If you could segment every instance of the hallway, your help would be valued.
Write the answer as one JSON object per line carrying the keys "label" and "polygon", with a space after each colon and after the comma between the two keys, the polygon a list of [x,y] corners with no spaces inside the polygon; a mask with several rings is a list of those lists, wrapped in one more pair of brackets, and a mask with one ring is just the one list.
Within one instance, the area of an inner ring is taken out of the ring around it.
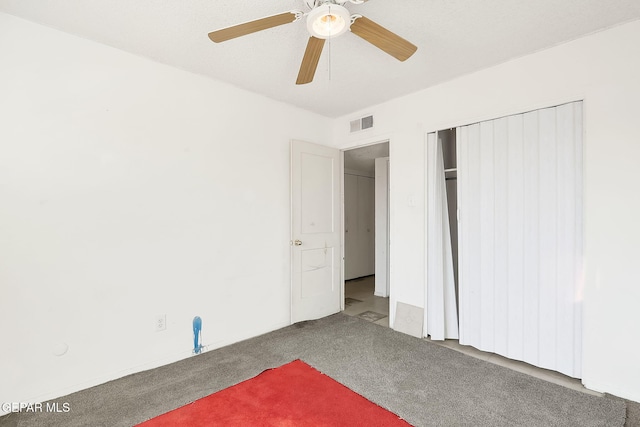
{"label": "hallway", "polygon": [[389,298],[378,297],[374,295],[375,281],[375,275],[345,281],[345,307],[344,314],[360,318],[385,327],[389,327]]}

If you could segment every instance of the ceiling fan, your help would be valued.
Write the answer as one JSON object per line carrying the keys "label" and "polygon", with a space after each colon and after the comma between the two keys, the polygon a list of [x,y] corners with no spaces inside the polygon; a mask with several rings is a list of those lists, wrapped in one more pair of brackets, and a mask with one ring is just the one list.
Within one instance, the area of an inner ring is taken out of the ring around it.
{"label": "ceiling fan", "polygon": [[323,48],[326,39],[334,38],[350,31],[370,43],[399,60],[404,61],[414,54],[418,47],[369,19],[359,14],[351,15],[343,5],[348,2],[355,4],[362,4],[369,0],[303,0],[309,8],[308,12],[293,10],[211,32],[207,35],[212,41],[218,43],[249,34],[300,20],[305,17],[310,36],[296,82],[298,85],[310,83],[314,77]]}

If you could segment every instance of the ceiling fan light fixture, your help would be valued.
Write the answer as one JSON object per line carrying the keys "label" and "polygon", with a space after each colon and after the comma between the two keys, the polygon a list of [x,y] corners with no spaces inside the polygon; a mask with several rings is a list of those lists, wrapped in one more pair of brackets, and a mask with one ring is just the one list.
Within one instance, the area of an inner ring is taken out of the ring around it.
{"label": "ceiling fan light fixture", "polygon": [[307,17],[307,27],[310,34],[317,38],[326,39],[336,37],[344,33],[349,29],[351,18],[347,9],[341,5],[331,4],[325,4],[316,8],[309,13]]}

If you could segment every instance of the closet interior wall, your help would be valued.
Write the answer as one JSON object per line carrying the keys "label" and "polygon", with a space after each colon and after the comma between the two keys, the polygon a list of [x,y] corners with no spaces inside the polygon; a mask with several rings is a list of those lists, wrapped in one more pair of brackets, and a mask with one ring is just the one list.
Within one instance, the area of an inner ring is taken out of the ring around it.
{"label": "closet interior wall", "polygon": [[457,170],[456,147],[456,129],[440,130],[437,134],[442,144],[445,173],[445,179],[449,220],[454,275],[456,298],[456,306],[458,306],[458,233],[457,210]]}

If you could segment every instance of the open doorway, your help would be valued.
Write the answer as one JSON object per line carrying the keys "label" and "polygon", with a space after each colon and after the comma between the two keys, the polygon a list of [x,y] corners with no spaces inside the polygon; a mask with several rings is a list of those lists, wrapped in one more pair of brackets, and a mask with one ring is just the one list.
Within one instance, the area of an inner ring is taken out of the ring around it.
{"label": "open doorway", "polygon": [[344,151],[344,278],[345,314],[355,316],[388,327],[389,323],[389,207],[388,199],[389,191],[389,142],[384,142]]}

